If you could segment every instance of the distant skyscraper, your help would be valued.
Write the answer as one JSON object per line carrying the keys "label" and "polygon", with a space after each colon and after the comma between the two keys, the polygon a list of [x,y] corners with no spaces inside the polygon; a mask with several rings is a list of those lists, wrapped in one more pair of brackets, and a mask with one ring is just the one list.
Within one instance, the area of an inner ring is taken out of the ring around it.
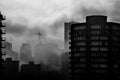
{"label": "distant skyscraper", "polygon": [[28,43],[24,43],[21,47],[20,59],[28,63],[28,62],[33,60],[32,56],[31,47]]}
{"label": "distant skyscraper", "polygon": [[5,41],[4,44],[5,44],[5,48],[12,51],[12,43],[11,43],[7,41]]}
{"label": "distant skyscraper", "polygon": [[[98,79],[96,78],[102,79],[111,78],[115,78],[120,76],[120,25],[119,23],[107,22],[107,16],[103,16],[101,15],[99,16],[95,15],[93,16],[87,16],[86,19],[86,23],[72,23],[74,24],[69,23],[67,24],[71,26],[67,26],[70,28],[66,28],[65,33],[68,34],[64,36],[67,37],[64,39],[68,39],[67,42],[69,39],[69,49],[70,59],[69,64],[71,72],[70,71],[71,78],[72,80],[87,79]],[[67,27],[66,25],[65,27]],[[69,29],[69,33],[68,31]],[[68,36],[69,34],[69,38]]]}
{"label": "distant skyscraper", "polygon": [[3,53],[7,54],[3,57],[5,58],[9,58],[10,57],[16,60],[18,59],[18,53],[14,52],[12,49],[12,43],[8,42],[9,41],[4,41],[3,44],[5,47],[6,48],[2,49]]}

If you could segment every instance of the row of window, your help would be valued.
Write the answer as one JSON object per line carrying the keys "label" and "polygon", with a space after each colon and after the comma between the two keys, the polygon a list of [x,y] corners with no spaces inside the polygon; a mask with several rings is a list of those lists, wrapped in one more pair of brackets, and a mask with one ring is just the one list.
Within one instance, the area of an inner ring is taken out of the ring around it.
{"label": "row of window", "polygon": [[[89,34],[94,35],[104,35],[102,34],[106,35],[104,34],[108,35],[110,33],[108,31],[104,31],[96,30],[91,30],[90,32],[82,31],[77,31],[72,34],[73,36],[77,36]],[[116,34],[118,34],[117,31]]]}
{"label": "row of window", "polygon": [[103,46],[101,45],[105,46],[108,46],[108,42],[106,42],[94,41],[95,42],[91,42],[91,46]]}
{"label": "row of window", "polygon": [[[106,36],[91,36],[89,39],[94,40],[107,40],[110,39]],[[88,39],[86,36],[81,36],[79,37],[75,37],[71,40],[77,41],[84,40]],[[112,39],[114,39],[118,38],[116,37],[114,38]]]}
{"label": "row of window", "polygon": [[114,37],[116,36],[112,37],[112,39],[116,41],[120,41],[120,37]]}
{"label": "row of window", "polygon": [[[95,53],[93,53],[95,52],[91,53],[91,57],[98,57],[96,56],[101,57],[99,56],[103,57],[107,57],[108,55],[108,53],[99,52]],[[76,57],[81,57],[79,56],[83,57],[88,55],[85,53],[79,53],[75,52],[77,53],[71,54]]]}
{"label": "row of window", "polygon": [[[91,66],[90,64],[91,68],[108,68],[109,67],[108,64],[91,64]],[[76,64],[71,66],[73,68],[86,68],[87,66],[87,64]],[[119,65],[112,65],[112,68],[117,69],[119,68]]]}
{"label": "row of window", "polygon": [[[106,47],[92,47],[91,49],[90,47],[91,51],[108,51],[108,48]],[[86,51],[86,48],[84,47],[80,48],[78,47],[76,48],[72,48],[72,51],[76,52],[79,51]]]}
{"label": "row of window", "polygon": [[100,58],[91,58],[91,62],[97,63],[100,62],[98,63],[108,62],[108,59]]}
{"label": "row of window", "polygon": [[[90,61],[92,63],[107,63],[108,61],[108,59],[102,58],[91,58]],[[77,58],[73,58],[71,62],[75,62],[76,61],[82,63],[86,63],[87,62],[87,58],[79,58],[75,57]]]}
{"label": "row of window", "polygon": [[93,47],[92,46],[91,51],[108,51],[108,48],[106,47],[100,47],[102,48],[97,47]]}
{"label": "row of window", "polygon": [[104,36],[91,36],[91,40],[108,40],[108,37]]}
{"label": "row of window", "polygon": [[120,30],[120,27],[118,26],[113,26],[112,28],[116,30]]}
{"label": "row of window", "polygon": [[[102,70],[98,69],[92,69],[91,72],[96,73],[108,73],[108,70],[106,69],[100,69]],[[86,73],[88,71],[85,69],[76,69],[71,72],[73,73]]]}
{"label": "row of window", "polygon": [[99,56],[104,57],[102,56],[107,57],[108,55],[108,53],[103,53],[97,52],[99,53],[91,53],[91,56],[94,57]]}
{"label": "row of window", "polygon": [[89,27],[89,29],[100,29],[105,28],[103,29],[108,29],[108,26],[104,27],[106,26],[97,25],[93,25],[91,26],[77,26],[71,27],[75,30],[83,30],[87,28],[85,27]]}
{"label": "row of window", "polygon": [[[108,46],[108,42],[104,42],[94,41],[93,43],[92,41],[90,45],[93,46]],[[85,42],[76,42],[71,44],[73,45],[71,46],[86,46],[87,43]]]}

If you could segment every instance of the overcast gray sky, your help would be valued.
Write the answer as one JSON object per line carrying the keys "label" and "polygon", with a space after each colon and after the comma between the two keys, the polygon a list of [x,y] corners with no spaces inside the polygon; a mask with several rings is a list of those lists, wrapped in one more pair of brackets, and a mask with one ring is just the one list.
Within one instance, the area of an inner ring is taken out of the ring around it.
{"label": "overcast gray sky", "polygon": [[2,12],[6,17],[7,29],[7,33],[6,35],[8,40],[13,43],[13,48],[14,50],[19,52],[20,47],[22,43],[27,42],[28,42],[33,45],[37,44],[38,42],[38,37],[36,36],[36,32],[41,32],[39,33],[43,34],[42,39],[42,43],[49,43],[49,42],[57,45],[61,48],[63,48],[64,34],[64,22],[66,22],[74,20],[79,22],[84,21],[86,16],[88,15],[99,14],[107,15],[109,20],[109,21],[113,21],[120,22],[120,0],[0,0],[0,9]]}

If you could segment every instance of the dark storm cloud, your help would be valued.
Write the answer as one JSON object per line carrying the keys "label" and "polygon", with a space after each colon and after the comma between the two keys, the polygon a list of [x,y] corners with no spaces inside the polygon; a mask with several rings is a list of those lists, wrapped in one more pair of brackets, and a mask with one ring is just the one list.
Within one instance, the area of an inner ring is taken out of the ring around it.
{"label": "dark storm cloud", "polygon": [[62,16],[54,21],[52,25],[50,25],[52,32],[56,34],[59,29],[63,27],[64,27],[64,22],[68,21],[67,20],[67,17],[64,15],[62,15]]}
{"label": "dark storm cloud", "polygon": [[16,23],[13,24],[12,22],[8,21],[6,23],[6,31],[8,34],[12,34],[16,36],[20,36],[24,34],[25,31],[26,33],[27,29],[26,25],[24,25]]}
{"label": "dark storm cloud", "polygon": [[113,21],[120,22],[120,1],[116,1],[116,3],[114,5],[114,9],[111,14],[112,20]]}
{"label": "dark storm cloud", "polygon": [[42,36],[46,34],[45,32],[46,31],[40,28],[38,27],[40,26],[36,26],[33,28],[28,28],[28,26],[23,24],[15,23],[10,22],[12,21],[7,21],[6,24],[6,30],[7,34],[13,34],[15,36],[23,36],[26,31],[28,37],[37,35],[37,33],[40,33]]}
{"label": "dark storm cloud", "polygon": [[75,16],[75,20],[79,21],[77,22],[81,22],[85,21],[86,16],[93,15],[107,15],[107,11],[103,10],[105,9],[100,9],[90,8],[82,7],[79,11],[79,9],[74,12],[73,16]]}
{"label": "dark storm cloud", "polygon": [[[93,9],[91,8],[92,9],[87,9],[83,7],[80,12],[82,16],[95,15],[107,15],[106,11],[104,10]],[[79,15],[79,12],[78,13]]]}

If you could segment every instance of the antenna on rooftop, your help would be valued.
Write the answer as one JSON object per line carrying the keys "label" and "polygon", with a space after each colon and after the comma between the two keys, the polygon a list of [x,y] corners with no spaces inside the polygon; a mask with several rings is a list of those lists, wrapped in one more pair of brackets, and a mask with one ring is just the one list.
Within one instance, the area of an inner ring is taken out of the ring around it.
{"label": "antenna on rooftop", "polygon": [[41,45],[41,37],[42,35],[39,31],[37,34],[39,38],[39,42]]}

